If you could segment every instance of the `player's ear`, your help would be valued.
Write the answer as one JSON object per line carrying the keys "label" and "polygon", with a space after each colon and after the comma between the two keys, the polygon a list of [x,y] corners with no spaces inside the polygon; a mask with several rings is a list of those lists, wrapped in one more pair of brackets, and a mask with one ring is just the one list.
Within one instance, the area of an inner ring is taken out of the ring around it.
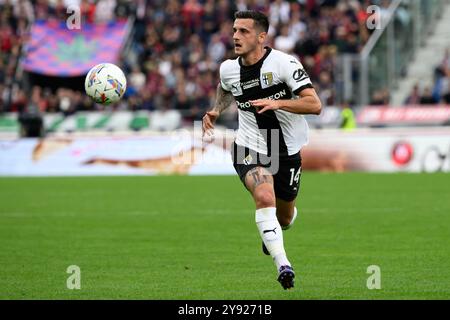
{"label": "player's ear", "polygon": [[267,33],[265,32],[260,32],[258,36],[258,42],[263,44],[263,42],[264,44],[267,36]]}

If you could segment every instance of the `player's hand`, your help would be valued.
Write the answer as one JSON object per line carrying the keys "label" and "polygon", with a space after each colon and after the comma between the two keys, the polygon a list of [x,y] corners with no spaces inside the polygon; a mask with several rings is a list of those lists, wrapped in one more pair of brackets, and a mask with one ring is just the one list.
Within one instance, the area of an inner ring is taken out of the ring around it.
{"label": "player's hand", "polygon": [[277,110],[280,108],[279,104],[277,100],[267,99],[258,99],[256,100],[251,100],[250,102],[257,110],[259,109],[258,113],[260,114],[268,110]]}
{"label": "player's hand", "polygon": [[202,120],[202,125],[203,135],[205,135],[205,133],[210,133],[214,128],[214,124],[217,119],[219,115],[219,112],[215,111],[207,111],[205,115]]}

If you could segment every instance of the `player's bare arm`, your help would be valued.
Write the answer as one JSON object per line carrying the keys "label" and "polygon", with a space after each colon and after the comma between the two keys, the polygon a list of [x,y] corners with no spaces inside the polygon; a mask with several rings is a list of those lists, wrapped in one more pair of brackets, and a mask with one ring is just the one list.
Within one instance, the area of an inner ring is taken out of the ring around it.
{"label": "player's bare arm", "polygon": [[320,100],[317,94],[313,88],[308,88],[301,91],[298,99],[285,100],[283,99],[277,100],[265,99],[261,99],[250,101],[254,107],[259,108],[258,113],[262,113],[268,110],[277,110],[279,109],[287,111],[298,114],[314,114],[318,115],[321,113],[322,107]]}
{"label": "player's bare arm", "polygon": [[234,99],[233,95],[229,92],[223,89],[219,83],[216,90],[216,97],[215,106],[211,110],[207,112],[203,118],[202,125],[203,133],[207,132],[206,131],[214,129],[214,124],[217,119],[221,113],[233,103]]}

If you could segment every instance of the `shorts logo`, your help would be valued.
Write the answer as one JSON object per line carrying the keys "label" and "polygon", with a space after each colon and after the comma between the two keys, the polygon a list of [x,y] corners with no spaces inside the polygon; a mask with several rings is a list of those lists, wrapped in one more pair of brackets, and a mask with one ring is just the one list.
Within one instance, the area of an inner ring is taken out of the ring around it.
{"label": "shorts logo", "polygon": [[262,81],[265,86],[271,86],[273,82],[273,76],[272,72],[267,72],[269,73],[263,73],[262,76]]}
{"label": "shorts logo", "polygon": [[253,159],[250,153],[248,156],[243,159],[243,163],[246,165],[250,165],[252,163]]}

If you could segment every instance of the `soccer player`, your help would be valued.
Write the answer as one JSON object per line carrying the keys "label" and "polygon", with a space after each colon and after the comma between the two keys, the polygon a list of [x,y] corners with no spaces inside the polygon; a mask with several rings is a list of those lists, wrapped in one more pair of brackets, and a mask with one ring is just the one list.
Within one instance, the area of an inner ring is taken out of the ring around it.
{"label": "soccer player", "polygon": [[220,82],[217,87],[215,106],[203,116],[203,130],[205,134],[211,131],[217,118],[234,100],[238,106],[239,124],[237,136],[232,148],[233,165],[241,180],[254,199],[256,208],[255,221],[263,242],[263,252],[271,255],[277,268],[279,281],[284,289],[293,288],[295,274],[284,248],[282,230],[291,227],[297,215],[295,202],[299,189],[301,169],[301,160],[300,149],[308,142],[308,126],[302,114],[321,114],[321,103],[302,64],[294,57],[280,51],[264,46],[269,26],[268,18],[262,13],[255,11],[237,11],[235,15],[233,30],[234,49],[237,59],[223,61],[220,67]]}

